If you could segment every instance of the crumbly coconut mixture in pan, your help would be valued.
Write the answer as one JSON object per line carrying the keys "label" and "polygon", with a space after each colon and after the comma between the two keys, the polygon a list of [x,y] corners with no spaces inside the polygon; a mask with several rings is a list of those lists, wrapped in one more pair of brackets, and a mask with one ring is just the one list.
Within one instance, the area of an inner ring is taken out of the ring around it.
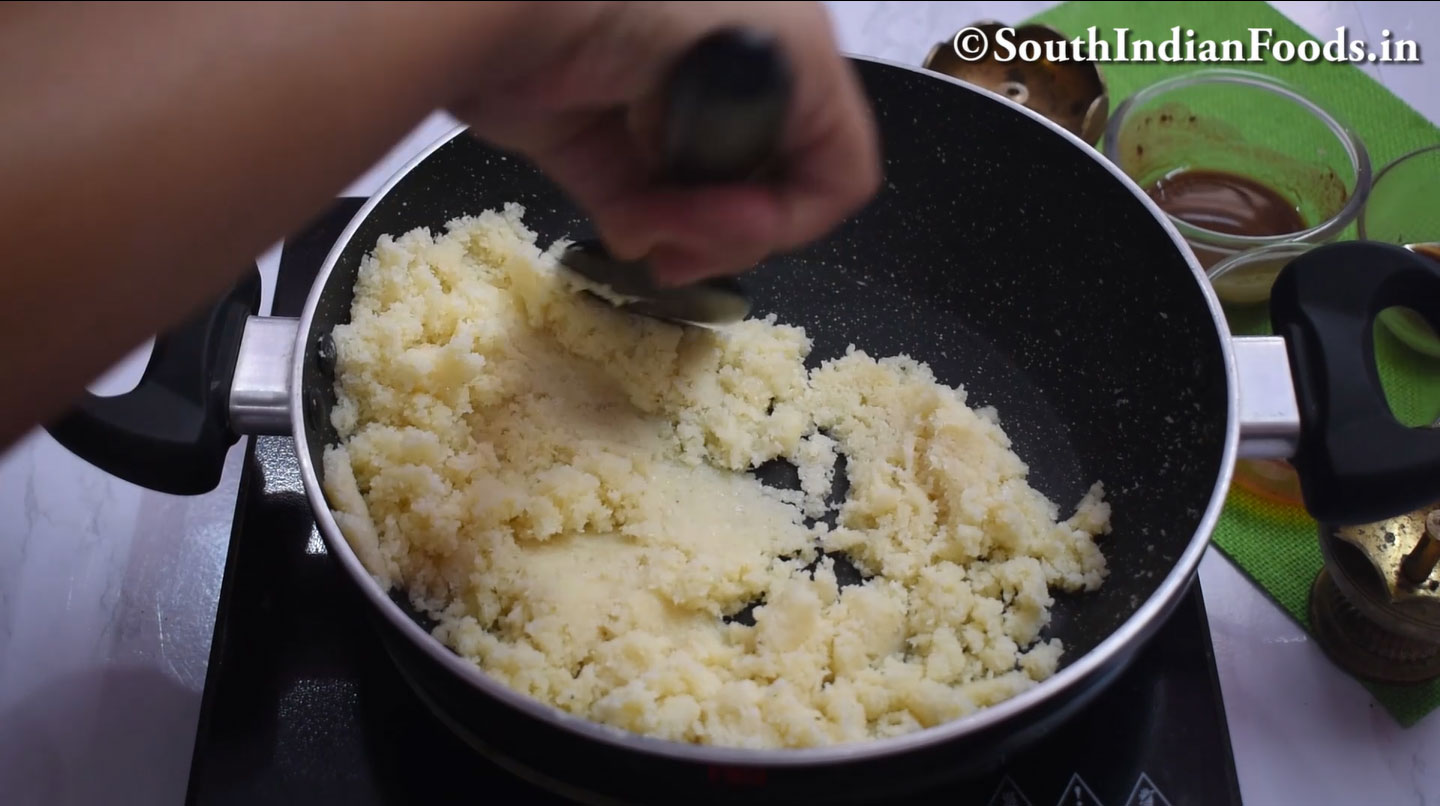
{"label": "crumbly coconut mixture in pan", "polygon": [[[1069,519],[1030,485],[994,410],[969,408],[963,391],[938,383],[926,366],[904,356],[876,357],[854,349],[809,371],[805,332],[773,320],[748,320],[721,333],[626,315],[577,291],[513,206],[450,222],[442,234],[419,230],[380,239],[358,273],[351,322],[335,328],[337,405],[331,417],[341,439],[324,454],[326,493],[347,541],[379,584],[405,590],[417,608],[439,621],[434,636],[505,685],[566,711],[630,731],[685,742],[752,748],[804,747],[870,740],[933,726],[1006,699],[1052,675],[1064,649],[1058,640],[1040,641],[1055,590],[1094,591],[1107,569],[1095,538],[1109,529],[1109,510],[1098,482]],[[770,489],[747,471],[779,458],[798,467],[801,490]],[[845,456],[849,488],[830,528],[821,522],[839,454]],[[833,554],[842,552],[868,577],[861,585],[838,585]],[[734,616],[754,603],[752,623]]]}

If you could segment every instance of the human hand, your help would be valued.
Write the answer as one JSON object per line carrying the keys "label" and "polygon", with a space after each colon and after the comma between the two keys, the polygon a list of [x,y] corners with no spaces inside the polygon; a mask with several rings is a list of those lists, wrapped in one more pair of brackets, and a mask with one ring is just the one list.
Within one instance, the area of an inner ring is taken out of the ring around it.
{"label": "human hand", "polygon": [[[470,124],[477,135],[528,156],[584,208],[610,250],[622,259],[648,258],[663,282],[677,283],[747,269],[770,254],[803,245],[826,234],[871,197],[881,180],[878,142],[870,112],[854,74],[836,48],[824,8],[812,3],[553,3],[532,5],[513,17],[514,45],[485,55],[481,88],[452,106],[452,112]],[[674,60],[705,34],[734,23],[775,35],[795,71],[792,104],[780,145],[782,172],[776,183],[690,188],[664,185],[654,177],[660,89]]]}
{"label": "human hand", "polygon": [[[332,202],[335,194],[424,116],[442,106],[470,123],[477,135],[530,157],[589,214],[607,245],[621,258],[648,257],[670,283],[746,269],[766,256],[822,237],[868,199],[879,183],[878,140],[858,83],[835,48],[823,8],[811,3],[297,3],[14,4],[0,18],[0,170],[0,250],[10,271],[0,271],[0,343],[46,345],[0,355],[0,376],[27,379],[0,397],[0,449],[65,405],[125,350],[214,298],[254,256]],[[776,36],[794,70],[792,107],[782,143],[784,178],[775,185],[681,189],[657,185],[649,174],[659,89],[676,59],[708,33],[737,24]]]}

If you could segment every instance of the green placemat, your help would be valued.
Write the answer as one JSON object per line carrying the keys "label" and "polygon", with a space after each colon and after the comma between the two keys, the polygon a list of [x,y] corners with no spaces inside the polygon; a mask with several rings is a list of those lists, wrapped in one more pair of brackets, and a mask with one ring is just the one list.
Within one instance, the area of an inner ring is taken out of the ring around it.
{"label": "green placemat", "polygon": [[[1416,148],[1440,143],[1440,130],[1356,66],[1330,63],[1277,63],[1272,60],[1261,63],[1232,64],[1110,63],[1100,65],[1109,86],[1112,107],[1140,88],[1168,77],[1212,66],[1263,72],[1290,83],[1346,121],[1366,145],[1375,170]],[[1235,488],[1231,493],[1213,538],[1216,545],[1308,630],[1307,602],[1310,584],[1322,566],[1315,523],[1302,511],[1276,505]],[[1030,20],[1050,25],[1069,36],[1084,35],[1089,26],[1098,26],[1097,35],[1114,42],[1116,28],[1129,28],[1129,40],[1165,41],[1176,24],[1195,31],[1195,41],[1235,39],[1248,42],[1250,28],[1272,28],[1274,39],[1297,43],[1314,38],[1267,4],[1258,2],[1081,2],[1066,3]],[[1397,416],[1406,423],[1430,422],[1440,415],[1440,363],[1409,350],[1384,328],[1377,329],[1377,350],[1383,382]],[[1366,686],[1375,697],[1404,727],[1412,725],[1440,704],[1440,683],[1414,687]],[[1391,69],[1425,69],[1419,65],[1394,65]]]}

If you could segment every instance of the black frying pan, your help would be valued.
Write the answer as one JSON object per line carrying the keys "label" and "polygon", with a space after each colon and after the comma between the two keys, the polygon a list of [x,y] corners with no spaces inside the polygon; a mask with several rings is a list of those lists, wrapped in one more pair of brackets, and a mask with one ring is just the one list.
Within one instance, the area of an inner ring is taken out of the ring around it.
{"label": "black frying pan", "polygon": [[895,739],[811,750],[758,752],[678,745],[602,729],[514,694],[485,677],[425,634],[394,592],[380,590],[360,566],[326,508],[318,477],[333,399],[326,335],[347,318],[357,267],[378,238],[516,201],[526,205],[528,225],[550,238],[586,236],[587,224],[570,200],[529,164],[456,131],[406,169],[361,211],[329,255],[301,320],[246,319],[258,303],[258,285],[248,280],[214,309],[160,341],[141,387],[122,398],[89,398],[50,431],[71,450],[113,473],[156,489],[191,494],[214,486],[225,450],[242,433],[293,433],[316,521],[338,566],[364,593],[380,634],[406,676],[451,727],[522,774],[608,802],[826,802],[883,797],[992,765],[1082,704],[1118,674],[1170,612],[1193,579],[1241,451],[1294,456],[1312,513],[1323,520],[1374,519],[1411,510],[1440,495],[1440,434],[1407,430],[1391,417],[1374,370],[1369,323],[1384,306],[1407,303],[1440,325],[1440,271],[1406,252],[1375,243],[1317,248],[1290,266],[1275,287],[1273,315],[1282,340],[1230,340],[1216,300],[1187,247],[1144,193],[1089,146],[1005,99],[928,72],[859,58],[854,63],[878,117],[885,155],[885,186],[874,202],[822,243],[768,261],[746,279],[758,317],[773,313],[814,337],[813,362],[840,355],[849,343],[877,355],[905,353],[928,363],[942,382],[966,387],[973,405],[995,405],[1037,489],[1057,502],[1076,502],[1094,479],[1105,482],[1115,530],[1102,543],[1112,573],[1098,593],[1058,599],[1047,635],[1062,638],[1068,649],[1060,673],[1031,691],[952,723]]}

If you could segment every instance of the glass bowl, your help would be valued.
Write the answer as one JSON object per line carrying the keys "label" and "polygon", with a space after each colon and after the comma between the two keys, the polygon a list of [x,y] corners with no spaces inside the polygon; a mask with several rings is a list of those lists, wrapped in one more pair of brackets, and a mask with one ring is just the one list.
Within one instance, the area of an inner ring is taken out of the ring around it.
{"label": "glass bowl", "polygon": [[[1207,275],[1219,299],[1231,334],[1235,336],[1261,336],[1274,335],[1269,314],[1270,291],[1280,271],[1295,258],[1313,248],[1315,244],[1291,242],[1272,245],[1235,254],[1220,260],[1209,269]],[[1303,508],[1303,496],[1298,477],[1291,465],[1283,460],[1257,459],[1238,459],[1235,467],[1234,484],[1257,496],[1288,508]]]}
{"label": "glass bowl", "polygon": [[[1422,247],[1416,252],[1440,259],[1440,188],[1440,144],[1411,152],[1388,164],[1377,173],[1368,199],[1358,221],[1358,236],[1364,240],[1381,241],[1399,245],[1432,244],[1429,249]],[[1430,356],[1440,357],[1440,340],[1433,329],[1414,312],[1406,310],[1387,310],[1377,317],[1398,339],[1414,350]]]}
{"label": "glass bowl", "polygon": [[1107,125],[1102,152],[1155,200],[1207,270],[1235,254],[1283,243],[1322,243],[1335,239],[1356,220],[1370,191],[1371,170],[1368,152],[1360,139],[1328,111],[1289,85],[1267,76],[1238,70],[1209,69],[1166,80],[1142,89],[1121,103]]}

